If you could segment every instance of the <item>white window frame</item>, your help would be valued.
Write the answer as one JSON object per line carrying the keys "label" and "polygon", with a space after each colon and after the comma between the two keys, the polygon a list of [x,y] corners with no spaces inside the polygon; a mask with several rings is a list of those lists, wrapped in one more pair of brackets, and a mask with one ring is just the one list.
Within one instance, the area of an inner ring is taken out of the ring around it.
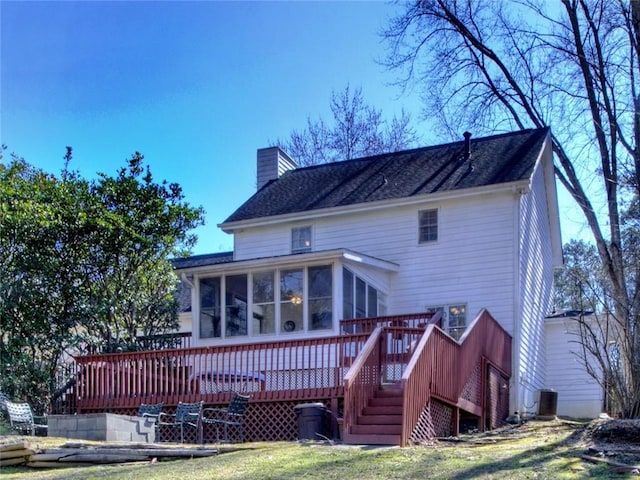
{"label": "white window frame", "polygon": [[[439,217],[440,217],[438,208],[432,208],[428,209],[418,210],[418,244],[428,244],[437,242],[439,239]],[[435,224],[431,223],[429,224],[423,225],[422,220],[422,213],[435,213]],[[432,228],[435,226],[435,238],[423,239],[423,229]]]}
{"label": "white window frame", "polygon": [[[442,329],[455,339],[459,341],[469,325],[468,311],[467,304],[463,302],[457,302],[455,303],[435,305],[430,305],[426,307],[426,312],[433,312],[442,311]],[[453,308],[464,308],[464,327],[456,326],[452,327],[449,323],[450,319],[450,313]]]}
{"label": "white window frame", "polygon": [[313,235],[313,230],[311,225],[304,225],[306,226],[294,227],[291,230],[291,254],[302,253],[308,253],[312,251],[312,247],[313,241],[312,237]]}

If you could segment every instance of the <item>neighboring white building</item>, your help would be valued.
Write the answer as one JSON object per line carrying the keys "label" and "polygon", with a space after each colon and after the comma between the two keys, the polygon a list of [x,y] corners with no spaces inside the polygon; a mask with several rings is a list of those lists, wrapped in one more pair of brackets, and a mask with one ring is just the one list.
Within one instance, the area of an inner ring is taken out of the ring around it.
{"label": "neighboring white building", "polygon": [[[261,188],[219,226],[234,237],[234,251],[175,260],[176,270],[192,287],[192,345],[213,345],[339,334],[339,319],[440,309],[444,311],[444,329],[457,339],[477,313],[486,308],[513,338],[512,374],[510,385],[510,411],[524,411],[537,400],[540,389],[550,388],[551,371],[545,360],[545,316],[550,310],[554,269],[562,265],[560,230],[550,134],[549,129],[534,129],[305,168],[295,168],[295,163],[277,147],[259,150],[257,178]],[[188,312],[181,317],[183,325],[189,325]]]}
{"label": "neighboring white building", "polygon": [[[557,392],[557,414],[561,416],[568,416],[578,418],[597,418],[604,410],[604,391],[602,387],[587,371],[582,358],[587,357],[581,345],[578,323],[580,312],[573,312],[569,311],[549,316],[546,320],[545,327],[547,341],[546,346],[546,355],[547,387]],[[594,315],[590,315],[581,321],[596,323],[598,318]],[[596,362],[592,362],[593,369],[599,370]]]}

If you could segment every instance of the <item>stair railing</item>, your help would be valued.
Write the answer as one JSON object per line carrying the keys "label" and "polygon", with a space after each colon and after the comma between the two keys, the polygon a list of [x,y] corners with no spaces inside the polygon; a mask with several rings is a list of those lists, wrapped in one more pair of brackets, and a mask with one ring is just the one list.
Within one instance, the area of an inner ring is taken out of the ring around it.
{"label": "stair railing", "polygon": [[357,423],[357,418],[367,404],[368,400],[378,388],[382,381],[381,359],[383,352],[383,347],[386,336],[382,327],[377,327],[369,337],[356,359],[344,378],[344,418],[345,436],[349,435],[349,427]]}
{"label": "stair railing", "polygon": [[507,377],[511,375],[511,337],[486,310],[482,310],[463,335],[458,342],[434,325],[429,325],[415,348],[414,352],[402,376],[401,385],[404,397],[403,419],[400,446],[407,446],[424,410],[432,397],[457,406],[464,385],[476,365],[484,363],[495,367]]}

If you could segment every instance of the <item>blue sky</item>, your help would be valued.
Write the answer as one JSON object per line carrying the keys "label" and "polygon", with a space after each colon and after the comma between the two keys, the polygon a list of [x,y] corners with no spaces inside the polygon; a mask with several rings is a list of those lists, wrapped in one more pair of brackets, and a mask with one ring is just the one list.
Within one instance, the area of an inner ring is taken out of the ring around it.
{"label": "blue sky", "polygon": [[255,191],[255,151],[305,125],[307,116],[329,118],[330,94],[347,86],[362,87],[365,99],[390,118],[403,108],[412,114],[424,145],[450,141],[430,135],[429,124],[419,120],[420,98],[391,85],[396,75],[375,62],[387,52],[379,34],[397,7],[384,1],[333,2],[283,1],[115,2],[0,2],[1,29],[0,139],[10,149],[35,165],[55,174],[61,170],[66,145],[74,147],[73,168],[89,178],[99,171],[113,174],[135,150],[143,153],[156,179],[180,183],[190,204],[205,208],[207,225],[197,230],[199,241],[194,254],[232,250],[232,238],[216,227]]}

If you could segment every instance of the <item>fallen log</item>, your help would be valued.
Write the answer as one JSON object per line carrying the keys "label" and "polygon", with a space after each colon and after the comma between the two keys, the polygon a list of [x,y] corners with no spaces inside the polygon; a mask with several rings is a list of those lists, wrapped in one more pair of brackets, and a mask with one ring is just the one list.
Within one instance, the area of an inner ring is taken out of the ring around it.
{"label": "fallen log", "polygon": [[58,461],[65,456],[70,454],[54,453],[35,453],[29,457],[29,462],[44,461]]}
{"label": "fallen log", "polygon": [[214,455],[218,453],[218,449],[199,449],[177,448],[148,448],[144,449],[128,448],[114,448],[110,444],[102,447],[88,448],[49,448],[42,451],[43,454],[48,454],[64,456],[75,454],[98,453],[102,454],[123,455],[141,455],[157,457],[204,457]]}
{"label": "fallen log", "polygon": [[0,453],[15,450],[19,450],[29,448],[29,447],[28,443],[24,442],[16,442],[18,443],[4,444],[0,444]]}
{"label": "fallen log", "polygon": [[10,459],[18,457],[26,457],[31,455],[35,453],[33,450],[26,448],[18,450],[13,450],[0,452],[0,461],[4,461],[6,459]]}
{"label": "fallen log", "polygon": [[62,468],[81,467],[85,467],[92,466],[93,464],[85,462],[71,463],[73,462],[62,463],[64,462],[40,461],[35,462],[29,462],[25,465],[30,468]]}
{"label": "fallen log", "polygon": [[[159,449],[170,449],[176,447],[166,444],[139,442],[125,442],[121,443],[111,442],[107,444],[101,444],[78,441],[69,441],[60,446],[59,448],[112,448]],[[202,449],[205,447],[196,446],[192,449]],[[181,448],[188,448],[183,446],[181,444]]]}
{"label": "fallen log", "polygon": [[640,465],[631,465],[609,459],[602,457],[595,457],[587,455],[581,455],[581,458],[591,462],[598,463],[604,463],[613,467],[616,467],[616,470],[620,471],[624,471],[628,473],[640,470]]}
{"label": "fallen log", "polygon": [[149,457],[145,455],[113,455],[97,453],[86,453],[84,454],[76,454],[59,458],[59,462],[63,463],[72,462],[77,463],[81,462],[97,464],[118,463],[148,461]]}
{"label": "fallen log", "polygon": [[6,459],[0,460],[0,467],[16,466],[26,464],[27,462],[27,457],[15,457],[17,458]]}

